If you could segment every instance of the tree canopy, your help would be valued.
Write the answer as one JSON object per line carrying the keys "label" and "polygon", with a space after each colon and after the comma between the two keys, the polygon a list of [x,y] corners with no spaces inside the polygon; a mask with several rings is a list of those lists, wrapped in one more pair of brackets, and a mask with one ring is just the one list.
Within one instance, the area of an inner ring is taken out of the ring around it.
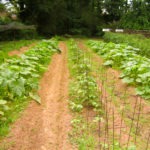
{"label": "tree canopy", "polygon": [[129,0],[114,0],[33,0],[35,1],[27,0],[8,0],[18,10],[18,14],[21,21],[27,24],[33,24],[37,25],[38,31],[43,34],[63,34],[67,33],[72,34],[77,34],[77,33],[81,34],[92,35],[101,34],[100,32],[102,25],[110,24],[114,22],[118,22],[117,27],[127,28],[134,29],[150,29],[150,0]]}

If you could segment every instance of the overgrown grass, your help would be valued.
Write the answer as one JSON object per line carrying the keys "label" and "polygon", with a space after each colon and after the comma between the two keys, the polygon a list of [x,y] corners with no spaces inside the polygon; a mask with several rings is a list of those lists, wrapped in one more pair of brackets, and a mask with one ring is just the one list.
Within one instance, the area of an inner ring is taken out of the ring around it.
{"label": "overgrown grass", "polygon": [[132,46],[140,49],[139,54],[148,58],[150,58],[150,38],[147,38],[142,35],[134,35],[119,33],[106,33],[103,38],[104,38],[105,41],[108,42],[120,43],[125,43]]}
{"label": "overgrown grass", "polygon": [[38,42],[38,40],[20,40],[16,41],[10,41],[0,42],[0,62],[1,64],[4,60],[4,59],[8,58],[8,52],[15,50],[18,50],[22,47],[30,45],[30,44]]}
{"label": "overgrown grass", "polygon": [[0,51],[6,52],[7,53],[13,50],[19,50],[21,47],[26,46],[38,41],[39,40],[33,40],[35,39],[31,40],[24,40],[12,41],[0,42]]}

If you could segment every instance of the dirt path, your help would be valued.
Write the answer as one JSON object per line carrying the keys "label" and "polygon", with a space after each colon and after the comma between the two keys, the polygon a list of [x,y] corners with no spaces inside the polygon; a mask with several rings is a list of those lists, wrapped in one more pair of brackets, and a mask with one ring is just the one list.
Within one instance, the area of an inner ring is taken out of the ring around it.
{"label": "dirt path", "polygon": [[21,48],[18,50],[14,50],[8,53],[9,56],[16,56],[14,55],[19,56],[24,53],[31,48],[35,46],[35,43],[32,44],[28,46],[25,46]]}
{"label": "dirt path", "polygon": [[71,117],[70,113],[68,109],[68,79],[69,75],[67,67],[67,49],[65,44],[62,41],[60,44],[60,49],[62,50],[62,54],[58,54],[54,55],[51,64],[41,80],[41,88],[39,91],[40,96],[42,100],[42,106],[32,102],[29,106],[25,111],[22,116],[14,125],[8,138],[5,139],[3,143],[12,143],[8,150],[72,150],[71,146],[68,139],[68,133],[70,130],[70,123]]}

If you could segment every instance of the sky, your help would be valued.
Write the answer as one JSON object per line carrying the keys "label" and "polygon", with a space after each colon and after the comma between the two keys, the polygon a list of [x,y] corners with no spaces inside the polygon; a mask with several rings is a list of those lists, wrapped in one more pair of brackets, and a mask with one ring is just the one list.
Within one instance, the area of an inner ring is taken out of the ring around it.
{"label": "sky", "polygon": [[1,2],[5,4],[5,3],[9,1],[4,0],[0,0],[3,1]]}
{"label": "sky", "polygon": [[2,3],[5,3],[6,1],[7,0],[2,0]]}
{"label": "sky", "polygon": [[[12,5],[10,3],[5,6],[9,9],[12,8]],[[9,1],[3,0],[0,1],[5,4],[5,3]]]}

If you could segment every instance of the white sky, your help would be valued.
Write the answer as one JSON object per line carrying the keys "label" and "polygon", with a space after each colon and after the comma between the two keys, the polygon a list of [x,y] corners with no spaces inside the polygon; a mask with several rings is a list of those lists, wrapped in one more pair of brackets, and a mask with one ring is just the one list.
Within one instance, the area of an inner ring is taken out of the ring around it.
{"label": "white sky", "polygon": [[3,3],[7,2],[5,1],[7,0],[2,0]]}

